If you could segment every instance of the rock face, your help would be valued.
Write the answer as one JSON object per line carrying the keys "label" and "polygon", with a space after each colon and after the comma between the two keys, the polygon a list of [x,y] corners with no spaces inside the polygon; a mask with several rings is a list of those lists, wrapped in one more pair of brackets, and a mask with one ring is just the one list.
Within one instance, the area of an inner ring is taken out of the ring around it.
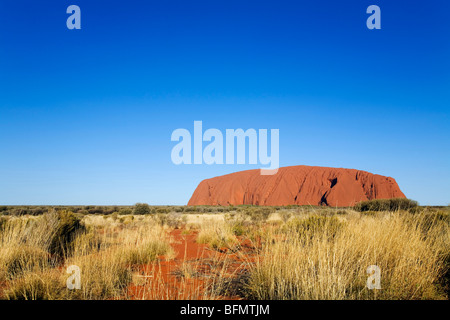
{"label": "rock face", "polygon": [[406,198],[393,178],[353,169],[305,166],[280,167],[276,175],[260,175],[259,169],[238,172],[203,180],[197,187],[187,205],[239,205],[244,204],[278,206],[294,204],[301,205],[352,206],[359,201],[388,198]]}

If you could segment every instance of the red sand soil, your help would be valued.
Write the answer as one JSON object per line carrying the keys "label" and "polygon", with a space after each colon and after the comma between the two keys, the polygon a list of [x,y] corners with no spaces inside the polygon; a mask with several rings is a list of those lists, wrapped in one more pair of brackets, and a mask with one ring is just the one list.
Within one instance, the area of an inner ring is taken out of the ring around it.
{"label": "red sand soil", "polygon": [[[207,245],[196,242],[198,232],[191,231],[190,234],[183,234],[183,229],[175,229],[170,234],[172,246],[175,252],[175,258],[170,260],[160,256],[157,262],[148,265],[138,266],[137,271],[142,283],[138,284],[134,283],[128,287],[127,299],[154,299],[185,300],[190,299],[194,300],[211,299],[210,291],[214,281],[224,278],[231,282],[239,281],[239,277],[246,273],[246,268],[252,259],[251,254],[251,245],[245,241],[241,241],[239,249],[234,252],[226,248],[216,250],[210,249]],[[242,299],[237,293],[224,292],[220,294],[215,293],[213,299]]]}
{"label": "red sand soil", "polygon": [[[232,284],[239,281],[247,272],[248,265],[254,261],[255,255],[253,244],[248,240],[239,239],[240,243],[233,251],[228,248],[221,248],[214,250],[205,245],[196,242],[198,231],[190,231],[186,235],[183,229],[175,229],[170,232],[170,240],[174,253],[174,258],[169,259],[161,255],[156,262],[147,265],[133,266],[135,273],[133,284],[129,285],[122,299],[179,300],[223,299],[230,300],[242,299],[237,292],[218,292],[211,296],[211,287],[214,281],[226,279]],[[7,283],[0,283],[0,299],[6,298],[2,295]]]}
{"label": "red sand soil", "polygon": [[197,187],[187,205],[240,205],[244,204],[255,205],[281,206],[286,205],[320,205],[345,207],[352,206],[358,202],[366,200],[392,198],[406,198],[393,178],[353,169],[319,167],[307,166],[281,167],[275,175],[261,175],[259,170],[248,170],[204,180]]}

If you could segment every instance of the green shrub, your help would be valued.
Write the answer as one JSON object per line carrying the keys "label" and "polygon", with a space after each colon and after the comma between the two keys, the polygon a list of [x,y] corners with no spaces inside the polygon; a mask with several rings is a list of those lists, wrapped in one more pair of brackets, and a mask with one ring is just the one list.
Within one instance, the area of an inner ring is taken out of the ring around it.
{"label": "green shrub", "polygon": [[90,214],[102,214],[104,213],[104,209],[102,207],[98,206],[93,207],[89,206],[87,207],[86,208]]}
{"label": "green shrub", "polygon": [[272,213],[273,209],[269,207],[251,207],[253,208],[248,208],[241,211],[244,215],[250,218],[252,222],[258,223],[266,221],[271,213]]}
{"label": "green shrub", "polygon": [[145,203],[136,203],[133,210],[133,214],[138,215],[142,215],[149,214],[151,213],[151,209],[149,205]]}
{"label": "green shrub", "polygon": [[409,210],[413,210],[419,205],[416,201],[404,198],[393,198],[391,199],[377,199],[359,202],[354,206],[354,210],[361,212],[372,211],[388,211]]}
{"label": "green shrub", "polygon": [[131,215],[133,212],[134,211],[130,208],[122,208],[119,210],[119,214],[122,215]]}
{"label": "green shrub", "polygon": [[176,213],[163,214],[159,213],[155,215],[155,218],[156,222],[162,226],[165,225],[169,226],[169,227],[177,229],[186,224],[187,220],[187,216],[174,212]]}
{"label": "green shrub", "polygon": [[184,208],[184,212],[198,212],[197,207],[195,206],[188,206]]}
{"label": "green shrub", "polygon": [[156,211],[156,213],[161,214],[166,214],[170,212],[170,209],[168,208],[157,208]]}

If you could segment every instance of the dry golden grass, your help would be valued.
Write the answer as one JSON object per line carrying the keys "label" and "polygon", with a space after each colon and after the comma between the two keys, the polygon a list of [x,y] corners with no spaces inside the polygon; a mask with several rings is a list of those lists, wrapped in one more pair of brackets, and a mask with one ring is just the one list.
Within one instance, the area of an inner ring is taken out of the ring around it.
{"label": "dry golden grass", "polygon": [[[55,234],[57,223],[52,216],[44,215],[36,218],[32,217],[12,218],[4,226],[0,236],[1,247],[0,252],[0,281],[5,282],[7,288],[4,293],[4,297],[12,299],[97,299],[118,298],[122,296],[125,288],[131,281],[131,273],[134,265],[147,263],[164,254],[170,256],[171,248],[168,241],[165,237],[165,230],[154,223],[152,219],[141,220],[135,224],[130,223],[126,224],[109,221],[100,217],[88,217],[84,223],[87,229],[78,234],[71,246],[72,250],[56,262],[49,253],[51,235]],[[67,290],[66,285],[66,280],[69,276],[64,272],[69,265],[77,265],[81,270],[81,290]]]}
{"label": "dry golden grass", "polygon": [[[444,221],[424,219],[424,216],[405,213],[385,213],[379,217],[339,218],[343,222],[337,227],[336,221],[330,222],[337,217],[324,217],[328,221],[314,225],[308,217],[303,217],[309,227],[295,228],[286,228],[282,231],[271,234],[263,247],[262,253],[252,269],[248,286],[249,296],[258,299],[437,299],[446,298],[437,283],[446,270],[445,260],[449,253],[449,226]],[[366,272],[369,265],[377,265],[381,270],[381,290],[369,290],[365,287],[368,276]]]}
{"label": "dry golden grass", "polygon": [[198,243],[207,244],[214,249],[218,249],[223,247],[230,248],[234,247],[238,242],[238,241],[234,234],[231,226],[223,221],[211,220],[207,220],[201,225],[197,240]]}
{"label": "dry golden grass", "polygon": [[[68,215],[59,216],[54,213],[33,217],[10,217],[3,219],[0,231],[0,299],[128,299],[130,285],[139,289],[138,296],[148,299],[219,299],[233,290],[234,283],[246,281],[240,292],[242,297],[257,299],[448,299],[443,274],[448,274],[450,251],[449,210],[410,213],[405,211],[360,213],[351,210],[309,209],[282,209],[268,216],[268,220],[254,221],[251,216],[234,213],[232,218],[223,214],[189,214],[174,221],[152,215],[115,215],[103,216],[87,215],[82,218],[82,228],[75,232],[73,239],[61,235],[61,223]],[[182,236],[198,232],[197,242],[214,249],[229,248],[238,249],[240,241],[246,240],[253,244],[254,256],[250,258],[235,250],[245,260],[247,276],[230,274],[229,267],[232,262],[226,255],[217,253],[208,260],[183,261],[172,272],[180,277],[180,282],[176,295],[171,291],[161,270],[162,256],[165,261],[174,257],[169,232],[179,226],[179,221],[185,221]],[[66,269],[70,264],[81,268],[81,290],[66,289]],[[381,289],[368,290],[365,285],[369,275],[365,272],[370,265],[377,265],[381,270]],[[151,266],[146,275],[138,273],[140,265]],[[70,239],[71,244],[54,241],[60,239]],[[69,216],[68,220],[69,230],[74,216]],[[206,263],[209,267],[208,273],[203,272]],[[60,250],[54,251],[55,242]]]}
{"label": "dry golden grass", "polygon": [[24,273],[41,270],[51,264],[52,260],[48,251],[50,247],[51,241],[58,223],[52,214],[47,217],[37,217],[27,218],[23,217],[17,218],[16,217],[10,218],[5,222],[0,233],[0,281],[10,280]]}

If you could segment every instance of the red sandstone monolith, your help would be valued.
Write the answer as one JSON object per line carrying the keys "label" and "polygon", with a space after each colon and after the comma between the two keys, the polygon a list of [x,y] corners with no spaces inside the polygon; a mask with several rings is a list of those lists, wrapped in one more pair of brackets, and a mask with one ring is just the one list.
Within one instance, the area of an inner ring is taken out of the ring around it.
{"label": "red sandstone monolith", "polygon": [[292,205],[320,205],[344,207],[351,206],[360,201],[374,199],[397,198],[406,198],[393,178],[353,169],[306,166],[281,167],[275,175],[261,175],[259,169],[238,172],[203,180],[197,187],[187,205],[239,205],[243,204],[277,206]]}

